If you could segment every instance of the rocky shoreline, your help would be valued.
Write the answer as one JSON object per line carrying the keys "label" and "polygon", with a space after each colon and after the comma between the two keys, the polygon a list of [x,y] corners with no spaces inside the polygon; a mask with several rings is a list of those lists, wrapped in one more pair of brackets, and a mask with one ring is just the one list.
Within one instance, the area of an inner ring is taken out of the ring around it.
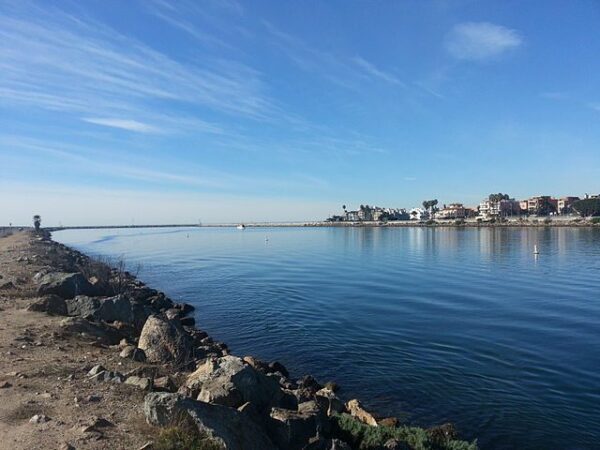
{"label": "rocky shoreline", "polygon": [[[338,387],[334,381],[322,384],[309,375],[295,380],[280,362],[262,362],[251,356],[240,357],[231,354],[226,344],[216,341],[196,326],[192,304],[174,302],[163,293],[150,288],[124,269],[122,264],[111,267],[52,240],[49,232],[37,234],[26,231],[0,239],[15,244],[6,250],[9,257],[0,268],[0,310],[6,305],[19,309],[19,314],[32,314],[33,320],[43,321],[45,316],[52,318],[54,329],[51,335],[59,348],[61,340],[77,342],[78,351],[86,356],[90,348],[99,349],[105,357],[104,363],[83,358],[86,363],[68,375],[81,380],[82,386],[97,386],[111,395],[116,388],[132,405],[152,429],[137,428],[137,442],[145,441],[142,445],[126,443],[129,438],[116,431],[111,433],[102,431],[114,425],[110,420],[98,416],[73,442],[63,442],[61,448],[105,448],[275,450],[394,449],[476,449],[476,444],[459,440],[453,427],[447,424],[426,429],[404,425],[394,417],[380,418],[364,409],[359,400],[342,401],[337,394]],[[14,387],[10,379],[20,375],[2,366],[0,370],[0,392]],[[28,419],[31,426],[44,426],[54,419],[41,410]],[[30,436],[17,437],[9,447],[15,449],[20,439],[31,442]],[[10,275],[10,267],[19,266],[21,276]],[[14,361],[19,359],[12,349],[5,354]],[[108,409],[120,407],[116,401],[105,405]],[[94,399],[81,400],[78,394],[79,403],[93,403]],[[39,448],[57,448],[40,444]],[[30,351],[28,342],[22,350]]]}

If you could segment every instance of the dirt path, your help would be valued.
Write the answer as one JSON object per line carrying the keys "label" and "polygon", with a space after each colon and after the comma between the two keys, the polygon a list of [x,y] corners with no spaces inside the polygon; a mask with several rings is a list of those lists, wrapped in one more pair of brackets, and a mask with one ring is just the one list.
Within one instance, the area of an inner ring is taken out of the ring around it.
{"label": "dirt path", "polygon": [[[43,247],[30,233],[23,232],[0,238],[0,449],[139,449],[152,437],[152,429],[144,423],[142,408],[144,393],[134,386],[112,383],[100,383],[89,380],[86,374],[96,363],[123,373],[135,367],[135,363],[119,358],[118,349],[103,347],[83,336],[65,336],[59,325],[63,318],[25,310],[33,302],[35,291],[32,278],[43,266],[51,263],[51,255],[41,254]],[[30,419],[35,415],[44,416],[39,423],[31,423]]]}

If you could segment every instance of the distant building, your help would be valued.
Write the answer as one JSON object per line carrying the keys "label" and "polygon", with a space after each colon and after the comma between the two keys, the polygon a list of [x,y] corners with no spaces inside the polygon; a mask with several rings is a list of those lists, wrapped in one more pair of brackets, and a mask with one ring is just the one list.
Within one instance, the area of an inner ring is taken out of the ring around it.
{"label": "distant building", "polygon": [[557,210],[558,214],[568,214],[572,212],[572,206],[575,202],[580,200],[580,198],[579,197],[567,196],[568,197],[561,198],[557,200]]}
{"label": "distant building", "polygon": [[495,201],[487,199],[479,204],[479,216],[485,219],[502,218],[521,215],[521,203],[513,199],[504,199]]}
{"label": "distant building", "polygon": [[439,211],[436,214],[436,218],[442,219],[463,219],[467,217],[466,210],[463,204],[459,203],[452,203],[452,204],[445,206]]}
{"label": "distant building", "polygon": [[428,211],[422,208],[414,208],[409,211],[409,214],[410,220],[420,221],[427,220],[431,217]]}
{"label": "distant building", "polygon": [[360,221],[361,220],[359,216],[359,211],[347,211],[345,214],[345,221],[354,222]]}
{"label": "distant building", "polygon": [[546,215],[558,212],[558,201],[550,196],[535,196],[527,200],[527,213],[531,215]]}

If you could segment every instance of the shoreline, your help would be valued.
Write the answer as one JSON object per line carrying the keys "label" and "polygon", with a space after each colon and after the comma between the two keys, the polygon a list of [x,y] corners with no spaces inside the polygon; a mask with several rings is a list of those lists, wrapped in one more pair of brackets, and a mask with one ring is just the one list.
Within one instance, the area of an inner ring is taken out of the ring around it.
{"label": "shoreline", "polygon": [[[118,386],[121,396],[133,405],[138,421],[142,410],[145,421],[154,427],[126,437],[149,441],[139,448],[151,449],[164,438],[165,431],[177,426],[176,417],[182,414],[193,418],[190,436],[199,431],[201,439],[220,448],[299,449],[394,448],[445,448],[476,449],[476,444],[458,440],[457,433],[449,423],[426,429],[403,424],[395,417],[380,418],[363,408],[356,398],[344,403],[337,395],[338,386],[335,382],[319,383],[310,374],[295,380],[278,361],[267,363],[251,356],[239,357],[231,354],[226,344],[215,341],[196,325],[192,305],[174,302],[163,293],[152,289],[123,269],[122,261],[111,268],[78,251],[52,240],[48,231],[38,236],[27,230],[0,239],[0,249],[11,253],[18,246],[18,256],[0,266],[0,309],[15,309],[14,313],[39,323],[50,320],[58,341],[71,342],[80,350],[70,353],[74,357],[84,357],[92,349],[102,349],[104,360],[90,362],[71,376],[84,384],[75,390],[85,391],[90,384],[98,391]],[[76,444],[93,436],[121,444],[124,434],[117,432],[121,424],[116,424],[112,434],[95,423],[74,440]],[[0,369],[0,382],[9,385],[6,389],[17,395],[14,378],[28,373],[6,369]],[[43,414],[49,421],[40,426],[59,427],[71,419],[52,420]],[[55,377],[43,378],[39,382],[56,384]],[[116,399],[105,404],[108,409],[118,406]],[[366,444],[376,434],[381,442]],[[76,448],[68,441],[62,448]],[[11,266],[13,270],[21,276],[11,276]],[[125,424],[132,418],[123,418]]]}
{"label": "shoreline", "polygon": [[[592,221],[599,218],[571,218],[563,219],[533,218],[535,219],[514,220],[510,219],[504,222],[479,222],[471,220],[464,221],[460,220],[439,220],[432,223],[426,222],[404,221],[376,222],[338,222],[316,221],[294,222],[254,222],[244,223],[245,228],[552,228],[556,227],[561,228],[600,228],[600,219],[596,222]],[[134,225],[92,225],[78,226],[46,227],[46,231],[51,232],[71,230],[116,229],[184,228],[236,228],[239,223],[216,223],[214,224],[156,224]],[[0,237],[8,234],[25,230],[30,232],[32,227],[0,227]]]}

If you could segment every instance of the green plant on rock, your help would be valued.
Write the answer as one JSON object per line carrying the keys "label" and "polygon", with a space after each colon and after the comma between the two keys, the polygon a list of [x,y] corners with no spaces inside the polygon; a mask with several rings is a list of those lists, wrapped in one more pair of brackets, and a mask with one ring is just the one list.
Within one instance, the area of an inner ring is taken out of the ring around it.
{"label": "green plant on rock", "polygon": [[409,450],[477,450],[477,443],[458,440],[451,435],[447,436],[434,429],[428,430],[419,427],[403,426],[396,427],[386,426],[369,426],[347,414],[337,414],[333,416],[334,433],[357,449],[364,450],[373,450],[381,448],[390,440],[395,440]]}
{"label": "green plant on rock", "polygon": [[193,420],[187,415],[183,414],[173,422],[171,426],[163,428],[153,443],[152,449],[157,450],[224,450],[223,446],[217,443],[205,434],[200,432]]}

